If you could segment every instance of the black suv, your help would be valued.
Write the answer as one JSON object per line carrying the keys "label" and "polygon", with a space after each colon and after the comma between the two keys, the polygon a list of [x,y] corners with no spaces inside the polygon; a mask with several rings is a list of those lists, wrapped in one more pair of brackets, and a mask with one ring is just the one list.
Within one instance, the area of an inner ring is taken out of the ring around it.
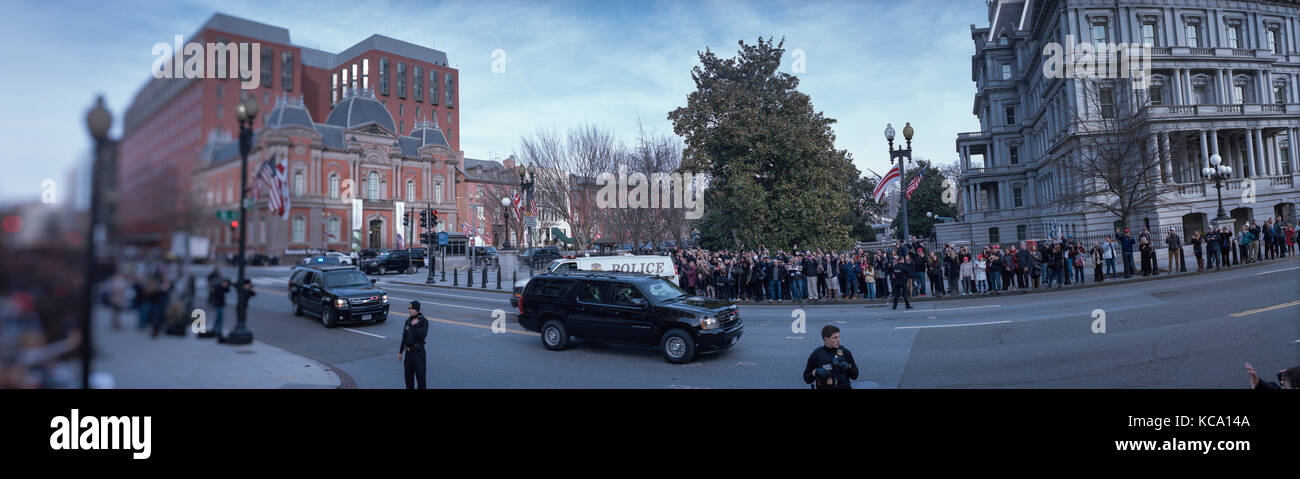
{"label": "black suv", "polygon": [[319,316],[325,328],[332,328],[344,322],[384,322],[387,318],[389,310],[388,295],[354,266],[305,265],[294,268],[288,287],[288,294],[293,315],[300,316],[305,312]]}
{"label": "black suv", "polygon": [[670,281],[642,274],[580,271],[565,273],[548,273],[534,277],[528,284],[519,300],[519,323],[524,328],[541,333],[542,344],[548,349],[559,350],[566,348],[571,337],[630,344],[658,346],[669,362],[679,364],[694,360],[699,352],[712,352],[729,348],[737,343],[744,330],[735,303],[690,296]]}
{"label": "black suv", "polygon": [[361,261],[360,268],[365,273],[373,273],[384,274],[390,272],[414,272],[418,270],[423,261],[422,257],[410,255],[406,250],[386,250],[380,252],[377,256]]}

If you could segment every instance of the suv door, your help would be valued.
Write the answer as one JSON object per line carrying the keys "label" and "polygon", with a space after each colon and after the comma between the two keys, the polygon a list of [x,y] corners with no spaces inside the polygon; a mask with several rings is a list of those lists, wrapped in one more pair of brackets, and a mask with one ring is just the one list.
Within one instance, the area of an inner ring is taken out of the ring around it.
{"label": "suv door", "polygon": [[603,321],[600,317],[608,307],[606,303],[611,293],[610,284],[602,281],[586,280],[580,283],[566,321],[570,334],[574,336],[595,339],[609,339],[602,335],[601,325]]}
{"label": "suv door", "polygon": [[321,300],[323,293],[320,273],[316,271],[309,271],[303,279],[303,288],[299,297],[300,304],[303,309],[317,313],[321,313]]}
{"label": "suv door", "polygon": [[599,310],[595,318],[596,326],[601,336],[613,341],[641,344],[657,344],[658,340],[655,333],[651,308],[648,301],[635,285],[628,283],[612,283],[611,293],[605,300],[606,307]]}

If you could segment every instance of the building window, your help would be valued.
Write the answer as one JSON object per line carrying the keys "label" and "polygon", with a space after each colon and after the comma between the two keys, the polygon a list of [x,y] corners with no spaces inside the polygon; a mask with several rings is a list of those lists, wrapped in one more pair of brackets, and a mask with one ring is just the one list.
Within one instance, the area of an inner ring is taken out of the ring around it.
{"label": "building window", "polygon": [[404,100],[406,97],[406,88],[407,84],[406,79],[406,64],[403,62],[397,62],[397,97]]}
{"label": "building window", "polygon": [[224,120],[223,105],[219,104],[218,104],[216,108],[216,119],[220,121],[220,120]]}
{"label": "building window", "polygon": [[266,218],[259,219],[259,244],[266,244],[267,229]]}
{"label": "building window", "polygon": [[453,118],[453,116],[451,112],[447,112],[447,122],[448,126],[451,126]]}
{"label": "building window", "polygon": [[328,181],[329,195],[330,199],[339,199],[339,190],[340,180],[338,174],[331,173]]}
{"label": "building window", "polygon": [[1022,188],[1016,186],[1013,190],[1013,197],[1014,207],[1023,207],[1023,193]]}
{"label": "building window", "polygon": [[414,101],[419,102],[423,102],[423,71],[421,67],[415,66],[413,69],[413,93]]}
{"label": "building window", "polygon": [[1156,47],[1156,25],[1153,23],[1144,23],[1142,26],[1142,37],[1143,45],[1147,47]]}
{"label": "building window", "polygon": [[1115,106],[1114,89],[1109,87],[1100,89],[1099,93],[1100,113],[1103,118],[1115,118]]}
{"label": "building window", "polygon": [[1010,80],[1012,77],[1012,72],[1010,64],[1005,63],[1001,65],[1001,80]]}
{"label": "building window", "polygon": [[381,57],[379,65],[379,90],[380,94],[387,95],[389,94],[389,60]]}
{"label": "building window", "polygon": [[1006,125],[1012,125],[1016,124],[1015,107],[1008,107],[1005,109],[1006,119]]}
{"label": "building window", "polygon": [[294,196],[303,196],[305,189],[305,179],[303,173],[299,172],[295,172],[293,180]]}
{"label": "building window", "polygon": [[282,82],[282,89],[285,91],[293,91],[293,86],[294,78],[293,74],[294,70],[294,57],[293,52],[283,52],[282,55],[281,76]]}
{"label": "building window", "polygon": [[1019,225],[1016,227],[1017,233],[1017,241],[1027,241],[1027,229],[1026,225]]}
{"label": "building window", "polygon": [[476,197],[483,197],[485,194],[485,188],[482,186],[478,186],[476,190]]}
{"label": "building window", "polygon": [[223,98],[224,84],[220,83],[218,83],[216,89],[216,98]]}
{"label": "building window", "polygon": [[1234,103],[1239,104],[1244,103],[1246,97],[1246,93],[1244,85],[1234,85]]}
{"label": "building window", "polygon": [[443,183],[440,179],[436,179],[434,185],[434,196],[433,201],[438,202],[444,202],[443,187]]}
{"label": "building window", "polygon": [[408,180],[406,184],[406,198],[408,202],[415,202],[416,191],[415,184],[413,180]]}
{"label": "building window", "polygon": [[445,75],[446,83],[446,100],[445,104],[449,107],[454,107],[454,80],[453,75],[449,74]]}
{"label": "building window", "polygon": [[380,181],[378,173],[372,171],[369,175],[369,179],[367,182],[367,197],[371,200],[379,200],[379,185]]}
{"label": "building window", "polygon": [[399,121],[399,125],[398,132],[400,134],[405,131],[404,122],[405,121]]}
{"label": "building window", "polygon": [[1237,49],[1241,48],[1240,45],[1241,27],[1238,25],[1232,25],[1227,28],[1227,42],[1229,48]]}
{"label": "building window", "polygon": [[272,87],[272,73],[273,51],[271,48],[263,48],[261,52],[261,83],[260,87]]}
{"label": "building window", "polygon": [[480,205],[475,207],[476,209],[476,217],[480,222],[485,220],[485,216],[484,211],[484,207]]}
{"label": "building window", "polygon": [[1199,23],[1197,22],[1189,21],[1185,29],[1187,38],[1188,46],[1193,48],[1197,48],[1201,46],[1199,40],[1200,37],[1199,32]]}
{"label": "building window", "polygon": [[1153,85],[1149,87],[1148,92],[1149,100],[1151,105],[1163,105],[1163,86],[1157,85]]}
{"label": "building window", "polygon": [[1281,54],[1281,44],[1278,40],[1280,36],[1280,31],[1276,28],[1270,28],[1267,33],[1268,50],[1275,54]]}
{"label": "building window", "polygon": [[1009,148],[1009,155],[1010,163],[1014,165],[1019,163],[1019,149],[1016,145]]}
{"label": "building window", "polygon": [[362,89],[368,89],[369,87],[368,83],[369,77],[369,59],[362,59],[362,71],[363,75],[362,80]]}
{"label": "building window", "polygon": [[996,244],[1000,242],[999,236],[999,232],[997,227],[993,227],[988,229],[989,239],[989,244]]}
{"label": "building window", "polygon": [[327,223],[328,227],[327,232],[327,239],[331,241],[340,241],[340,220],[335,217],[331,217]]}
{"label": "building window", "polygon": [[404,104],[399,104],[399,115],[397,116],[404,117]]}
{"label": "building window", "polygon": [[1207,85],[1197,85],[1193,87],[1194,93],[1194,98],[1195,104],[1210,104],[1208,96]]}
{"label": "building window", "polygon": [[1004,46],[1008,45],[1009,41],[1007,36],[1008,35],[1004,34],[999,37],[999,44],[1003,46]]}
{"label": "building window", "polygon": [[439,72],[435,71],[430,71],[430,79],[429,86],[430,88],[429,103],[433,105],[439,104]]}
{"label": "building window", "polygon": [[1280,85],[1276,85],[1273,89],[1275,103],[1281,104],[1286,103],[1286,91],[1285,87]]}
{"label": "building window", "polygon": [[418,121],[421,117],[420,112],[421,114],[420,108],[418,105],[415,109],[415,116]]}
{"label": "building window", "polygon": [[306,234],[306,229],[305,219],[301,217],[294,217],[292,224],[292,242],[299,243],[305,242]]}
{"label": "building window", "polygon": [[1092,39],[1095,49],[1099,52],[1106,48],[1106,44],[1108,43],[1107,27],[1105,23],[1092,24]]}

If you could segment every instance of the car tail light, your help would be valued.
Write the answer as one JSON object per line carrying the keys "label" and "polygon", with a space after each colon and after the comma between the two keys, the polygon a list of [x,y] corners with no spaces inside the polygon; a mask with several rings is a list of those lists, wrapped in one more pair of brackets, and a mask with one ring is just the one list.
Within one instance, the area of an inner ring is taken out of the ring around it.
{"label": "car tail light", "polygon": [[521,316],[523,314],[524,302],[524,298],[521,294],[518,301],[517,302],[518,308],[518,312]]}

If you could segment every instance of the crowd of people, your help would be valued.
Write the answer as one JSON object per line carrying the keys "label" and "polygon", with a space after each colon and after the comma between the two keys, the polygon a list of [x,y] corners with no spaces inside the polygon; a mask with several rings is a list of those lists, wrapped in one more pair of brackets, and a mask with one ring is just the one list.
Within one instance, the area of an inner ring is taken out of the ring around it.
{"label": "crowd of people", "polygon": [[[973,250],[968,246],[944,245],[940,247],[911,238],[887,248],[834,251],[793,249],[772,251],[765,247],[741,251],[678,250],[671,253],[683,288],[690,294],[721,299],[796,303],[834,299],[867,299],[922,296],[1002,294],[1008,292],[1082,284],[1138,275],[1149,276],[1160,274],[1155,239],[1147,227],[1134,235],[1128,228],[1117,228],[1115,234],[1091,243],[1066,237],[1045,241],[1022,241],[1015,245],[987,245]],[[1188,239],[1171,230],[1165,237],[1166,273],[1188,272],[1183,244],[1190,244],[1199,272],[1296,254],[1296,224],[1285,224],[1280,218],[1245,224],[1235,233],[1226,227],[1193,232]]]}

